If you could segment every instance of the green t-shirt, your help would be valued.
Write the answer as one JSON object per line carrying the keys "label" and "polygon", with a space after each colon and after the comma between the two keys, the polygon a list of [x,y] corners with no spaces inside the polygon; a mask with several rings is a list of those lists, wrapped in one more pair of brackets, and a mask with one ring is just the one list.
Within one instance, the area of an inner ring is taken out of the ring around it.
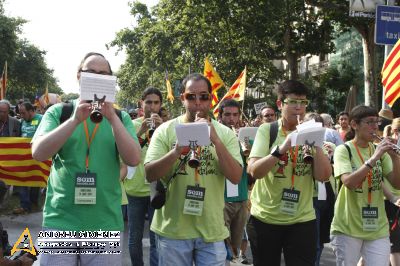
{"label": "green t-shirt", "polygon": [[35,114],[31,121],[26,121],[23,119],[22,118],[21,129],[21,137],[23,137],[32,138],[36,131],[41,121],[42,117],[42,115],[40,114]]}
{"label": "green t-shirt", "polygon": [[[312,164],[304,164],[303,159],[302,145],[298,150],[294,179],[294,189],[300,191],[300,195],[297,210],[293,215],[288,214],[281,212],[281,200],[284,189],[288,189],[292,188],[293,156],[290,151],[283,155],[277,164],[262,178],[256,180],[255,184],[250,197],[251,201],[251,214],[261,221],[269,224],[288,225],[302,222],[306,222],[315,219],[315,213],[312,201],[314,186],[314,180],[312,176]],[[256,136],[249,158],[257,157],[261,158],[270,154],[269,146],[270,132],[270,123],[265,123],[260,126],[257,132]],[[283,143],[286,138],[285,133],[282,129],[282,123],[279,119],[279,128],[276,140],[271,147],[272,148]],[[285,132],[288,134],[291,132]],[[295,150],[293,147],[291,150]]]}
{"label": "green t-shirt", "polygon": [[[176,176],[171,182],[166,197],[166,203],[164,207],[155,211],[151,227],[151,230],[162,236],[174,239],[184,239],[203,238],[205,242],[210,242],[221,241],[229,236],[229,232],[225,225],[223,213],[224,205],[224,197],[225,179],[219,168],[218,159],[214,146],[210,146],[202,147],[200,158],[201,165],[199,168],[199,186],[205,188],[204,206],[202,216],[198,216],[183,214],[186,189],[188,185],[194,186],[195,182],[194,175],[195,171],[186,164],[181,169]],[[160,159],[173,148],[176,141],[175,125],[184,121],[182,116],[162,124],[155,132],[147,152],[145,160],[145,164],[154,160]],[[213,125],[219,137],[227,149],[240,165],[242,163],[238,141],[233,131],[227,127],[212,120]],[[178,160],[167,174],[163,177],[165,179],[174,173],[180,160]]]}
{"label": "green t-shirt", "polygon": [[[378,207],[378,227],[376,231],[363,231],[362,208],[368,206],[368,179],[366,178],[359,189],[350,189],[343,185],[340,190],[335,205],[335,211],[333,221],[331,227],[331,234],[338,234],[340,233],[365,240],[375,240],[389,235],[389,229],[384,206],[383,193],[381,186],[382,177],[386,177],[392,170],[392,162],[389,154],[385,154],[377,162],[373,169],[372,186],[372,198],[371,207]],[[338,178],[345,173],[349,174],[360,168],[363,164],[352,142],[346,142],[351,151],[351,163],[349,153],[345,146],[341,145],[336,148],[334,156],[334,169],[335,177]],[[373,153],[375,148],[370,142],[371,152],[369,148],[363,148],[359,147],[360,152],[365,162]]]}
{"label": "green t-shirt", "polygon": [[[237,186],[238,192],[238,196],[228,197],[227,196],[227,182],[229,182],[226,178],[225,182],[225,191],[224,196],[225,202],[238,202],[247,201],[248,199],[248,184],[247,169],[247,165],[243,162],[243,167],[241,179],[238,185]],[[245,160],[245,157],[242,156],[242,160]]]}
{"label": "green t-shirt", "polygon": [[[76,173],[85,173],[85,159],[88,148],[85,137],[84,123],[79,124],[53,159],[53,163],[48,181],[46,200],[43,212],[43,226],[60,230],[109,230],[120,231],[124,229],[121,210],[121,188],[119,179],[120,165],[119,156],[111,126],[107,119],[103,119],[99,126],[90,146],[89,167],[90,172],[97,174],[96,195],[96,205],[74,204],[75,185]],[[33,141],[38,136],[47,134],[60,125],[60,120],[62,105],[56,104],[47,110],[34,136]],[[131,136],[137,141],[130,117],[126,112],[122,112],[123,124]],[[94,129],[95,124],[86,119],[90,137]],[[77,100],[72,102],[76,110]]]}
{"label": "green t-shirt", "polygon": [[[136,168],[136,172],[131,179],[126,178],[124,181],[124,185],[126,192],[129,196],[141,197],[150,196],[150,189],[149,184],[146,179],[144,167],[144,161],[147,151],[149,143],[146,143],[141,150],[141,160],[139,164]],[[142,123],[143,119],[144,118],[140,117],[132,121],[135,129],[135,135],[137,131],[138,132]],[[146,133],[141,136],[142,139],[146,139]]]}

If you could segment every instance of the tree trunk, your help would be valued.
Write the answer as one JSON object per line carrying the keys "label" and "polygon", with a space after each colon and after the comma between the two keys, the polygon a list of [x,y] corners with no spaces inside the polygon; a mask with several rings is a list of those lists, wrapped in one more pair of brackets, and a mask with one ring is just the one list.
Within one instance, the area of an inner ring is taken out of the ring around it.
{"label": "tree trunk", "polygon": [[288,61],[289,73],[289,78],[292,80],[297,80],[298,78],[298,66],[297,55],[293,53],[287,53],[286,57],[287,63]]}
{"label": "tree trunk", "polygon": [[356,28],[362,36],[363,40],[362,44],[363,44],[364,68],[364,88],[365,98],[364,103],[368,106],[378,107],[377,90],[377,83],[375,59],[375,54],[374,31],[374,25],[369,24],[368,27],[361,28]]}
{"label": "tree trunk", "polygon": [[289,74],[289,79],[293,80],[297,80],[298,78],[298,68],[297,55],[295,52],[291,51],[291,31],[290,27],[287,27],[284,36],[284,44],[286,56],[286,60],[288,64]]}

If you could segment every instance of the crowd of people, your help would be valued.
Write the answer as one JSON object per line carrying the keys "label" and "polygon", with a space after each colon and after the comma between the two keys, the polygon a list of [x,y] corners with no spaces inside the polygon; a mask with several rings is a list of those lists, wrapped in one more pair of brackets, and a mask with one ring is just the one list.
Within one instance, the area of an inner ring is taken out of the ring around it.
{"label": "crowd of people", "polygon": [[[21,122],[9,115],[10,103],[4,100],[0,101],[0,137],[16,136],[32,137],[32,156],[40,161],[52,158],[52,168],[49,177],[43,213],[43,230],[48,232],[63,231],[123,231],[124,209],[128,222],[128,248],[132,265],[143,265],[148,258],[150,265],[224,265],[228,262],[250,264],[245,252],[249,242],[253,265],[280,265],[282,253],[286,265],[319,265],[324,244],[330,242],[338,265],[400,265],[400,229],[398,223],[400,199],[400,164],[399,149],[396,145],[399,138],[400,118],[393,119],[393,114],[385,108],[379,112],[371,107],[360,105],[347,112],[338,113],[337,128],[330,114],[306,113],[310,101],[308,88],[300,82],[292,80],[282,82],[276,89],[276,106],[266,105],[254,121],[244,121],[240,104],[231,98],[220,102],[218,118],[211,117],[211,82],[201,74],[192,73],[182,81],[180,99],[184,108],[183,114],[173,119],[163,105],[163,96],[159,89],[152,87],[144,89],[140,101],[141,108],[120,112],[107,102],[101,104],[101,113],[105,118],[99,123],[92,122],[89,117],[93,108],[91,104],[78,98],[70,103],[71,112],[66,115],[66,103],[54,104],[42,116],[35,113],[33,106],[26,102],[19,105]],[[80,237],[76,236],[68,254],[41,254],[40,265],[121,265],[121,254],[86,254],[80,251]],[[179,145],[175,129],[179,123],[208,123],[210,145],[192,147]],[[298,125],[310,120],[321,123],[325,128],[324,145],[294,145],[292,137]],[[88,53],[78,67],[78,81],[82,72],[106,75],[113,75],[109,64],[102,54]],[[21,207],[14,211],[19,215],[30,211],[38,195],[32,188],[20,188]],[[146,218],[150,224],[150,257],[144,259],[142,243]],[[238,139],[239,130],[247,126],[258,128],[255,139],[244,143]],[[154,204],[155,193],[164,193],[165,198],[161,205]]]}

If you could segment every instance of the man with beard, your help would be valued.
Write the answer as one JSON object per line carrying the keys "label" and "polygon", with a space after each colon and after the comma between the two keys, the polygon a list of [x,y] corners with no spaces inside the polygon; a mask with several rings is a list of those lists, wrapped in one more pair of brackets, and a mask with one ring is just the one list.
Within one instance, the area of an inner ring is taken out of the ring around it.
{"label": "man with beard", "polygon": [[[235,184],[239,183],[242,172],[242,161],[236,136],[233,131],[208,117],[211,101],[211,85],[208,79],[199,73],[189,74],[183,81],[181,89],[181,100],[185,108],[185,114],[162,124],[155,132],[147,152],[145,162],[146,178],[150,181],[161,179],[164,183],[178,167],[181,154],[190,147],[183,147],[176,144],[175,126],[182,123],[205,122],[209,124],[211,145],[200,147],[199,158],[200,164],[199,168],[189,168],[183,163],[187,170],[178,173],[168,186],[165,205],[160,209],[156,209],[150,229],[156,233],[159,257],[159,265],[208,265],[225,265],[226,253],[224,241],[230,234],[223,220],[225,177]],[[192,205],[188,206],[185,202],[190,200],[188,196],[196,194],[196,200],[191,200]]]}

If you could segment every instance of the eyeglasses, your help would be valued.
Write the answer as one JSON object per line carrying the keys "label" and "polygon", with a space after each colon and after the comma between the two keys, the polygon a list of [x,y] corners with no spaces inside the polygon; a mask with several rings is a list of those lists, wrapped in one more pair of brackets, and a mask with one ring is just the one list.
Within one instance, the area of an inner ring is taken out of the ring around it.
{"label": "eyeglasses", "polygon": [[361,120],[361,122],[363,122],[367,124],[369,126],[377,125],[381,125],[382,122],[379,120]]}
{"label": "eyeglasses", "polygon": [[283,102],[290,106],[298,106],[300,105],[302,107],[307,107],[310,101],[306,99],[296,99],[286,98]]}
{"label": "eyeglasses", "polygon": [[196,101],[194,100],[199,99],[201,101],[209,101],[211,98],[209,93],[203,93],[199,94],[191,93],[183,93],[184,99],[188,100],[189,101]]}
{"label": "eyeglasses", "polygon": [[110,72],[106,71],[97,71],[89,69],[85,70],[80,70],[80,72],[89,73],[95,74],[106,75],[112,75]]}

